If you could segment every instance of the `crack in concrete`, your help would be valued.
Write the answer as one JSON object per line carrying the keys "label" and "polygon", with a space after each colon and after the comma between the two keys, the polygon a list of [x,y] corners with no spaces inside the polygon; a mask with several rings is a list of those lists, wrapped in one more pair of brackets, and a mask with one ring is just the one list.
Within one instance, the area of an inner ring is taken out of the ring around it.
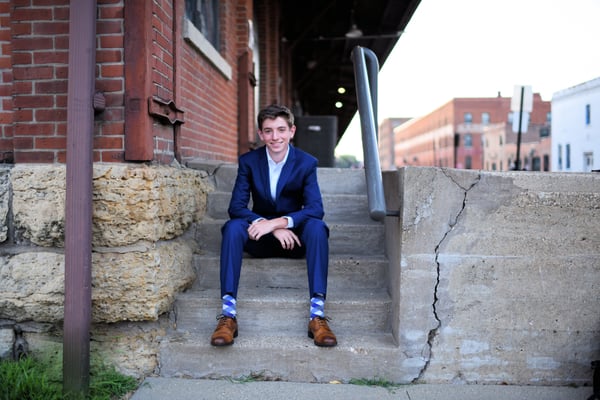
{"label": "crack in concrete", "polygon": [[438,332],[442,325],[442,322],[437,312],[438,292],[440,281],[440,273],[439,250],[442,244],[457,224],[460,217],[465,210],[467,197],[469,191],[478,184],[481,178],[481,174],[478,174],[477,177],[467,189],[459,183],[450,175],[449,175],[447,170],[442,168],[442,171],[447,178],[464,191],[463,201],[460,209],[454,218],[450,223],[448,228],[438,243],[435,247],[436,281],[434,288],[432,308],[433,314],[436,321],[436,326],[429,331],[427,343],[427,358],[424,365],[419,374],[413,381],[413,384],[421,380],[428,368],[431,360],[433,346],[433,342]]}

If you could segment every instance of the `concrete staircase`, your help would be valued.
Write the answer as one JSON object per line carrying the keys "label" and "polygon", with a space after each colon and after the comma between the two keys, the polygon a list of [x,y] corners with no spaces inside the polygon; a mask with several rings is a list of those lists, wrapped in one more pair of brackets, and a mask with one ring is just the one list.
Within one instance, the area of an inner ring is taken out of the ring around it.
{"label": "concrete staircase", "polygon": [[330,228],[330,256],[328,300],[325,313],[332,318],[329,324],[338,337],[338,346],[334,348],[317,348],[307,336],[309,304],[305,260],[244,258],[238,300],[239,335],[232,347],[216,348],[211,346],[209,340],[220,311],[219,278],[219,263],[220,229],[227,217],[226,211],[237,170],[235,165],[220,165],[213,174],[215,189],[209,196],[207,216],[197,227],[196,235],[201,251],[195,260],[198,278],[192,288],[178,296],[173,313],[176,326],[162,342],[159,357],[160,375],[166,377],[212,378],[233,377],[252,377],[261,379],[310,382],[347,381],[353,378],[376,378],[402,381],[401,356],[391,333],[390,322],[391,301],[387,288],[387,261],[384,255],[384,226],[368,217],[364,170],[319,169],[319,179],[325,207],[325,219]]}

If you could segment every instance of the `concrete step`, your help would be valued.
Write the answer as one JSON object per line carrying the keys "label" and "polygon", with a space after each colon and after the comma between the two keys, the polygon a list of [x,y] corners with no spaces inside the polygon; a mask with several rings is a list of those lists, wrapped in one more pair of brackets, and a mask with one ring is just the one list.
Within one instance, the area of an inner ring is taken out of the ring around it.
{"label": "concrete step", "polygon": [[244,326],[240,326],[240,332],[233,345],[219,348],[210,345],[208,336],[203,337],[193,336],[185,332],[178,332],[162,342],[159,359],[160,377],[212,378],[256,378],[260,380],[276,380],[302,382],[330,382],[336,380],[346,382],[353,378],[375,378],[395,382],[406,382],[413,377],[415,367],[405,366],[406,357],[394,342],[391,334],[349,333],[342,329],[335,330],[339,345],[332,348],[322,348],[315,346],[306,333],[306,326],[296,332],[279,336],[265,336],[258,333],[251,334],[245,330]]}
{"label": "concrete step", "polygon": [[[375,221],[369,217],[367,196],[363,194],[323,194],[323,205],[325,213],[324,220],[329,223],[351,223],[374,224],[381,224],[381,222]],[[207,202],[207,216],[213,219],[229,219],[228,212],[227,212],[231,196],[230,192],[215,191],[208,194]]]}
{"label": "concrete step", "polygon": [[[329,264],[328,286],[330,290],[344,290],[349,288],[360,289],[374,289],[383,288],[387,286],[386,272],[388,261],[384,256],[357,257],[351,256],[331,256]],[[296,288],[307,288],[306,259],[294,259],[278,258],[256,259],[248,256],[243,259],[241,285],[245,287],[254,287],[277,288],[283,287]],[[194,284],[194,289],[207,289],[220,287],[219,266],[219,255],[196,255],[194,259],[194,265],[196,269],[197,278]]]}
{"label": "concrete step", "polygon": [[[283,288],[273,289],[251,288],[244,285],[240,287],[237,306],[239,326],[250,336],[267,336],[284,332],[295,332],[305,330],[308,322],[310,303],[307,289]],[[390,331],[389,315],[391,304],[390,297],[385,289],[347,289],[347,290],[329,290],[325,308],[326,315],[332,317],[331,327],[351,333],[378,334]],[[175,305],[177,329],[198,336],[209,337],[216,324],[215,317],[222,312],[219,289],[199,289],[188,291],[178,296]]]}
{"label": "concrete step", "polygon": [[[330,250],[330,255],[340,255],[338,254],[367,256],[384,254],[384,228],[382,224],[374,224],[328,223],[330,230],[329,246]],[[220,250],[221,236],[221,228],[226,220],[217,220],[206,217],[200,223],[196,225],[195,238],[199,246],[200,251],[205,254],[218,254]]]}
{"label": "concrete step", "polygon": [[192,166],[210,171],[216,190],[209,195],[207,216],[195,226],[195,238],[199,245],[199,253],[193,258],[198,278],[191,289],[178,295],[173,311],[176,328],[168,332],[161,342],[159,358],[160,376],[167,377],[209,378],[237,378],[258,376],[262,379],[308,382],[348,381],[353,378],[375,378],[398,382],[414,378],[414,367],[397,346],[391,332],[391,299],[387,291],[387,261],[384,255],[384,225],[368,218],[364,170],[319,168],[318,177],[324,201],[325,219],[330,229],[330,255],[328,295],[325,311],[332,319],[329,324],[338,337],[338,346],[333,348],[317,348],[307,336],[309,304],[305,260],[244,258],[238,300],[239,336],[231,347],[215,348],[209,342],[221,308],[219,274],[220,229],[227,219],[226,211],[237,172],[236,164],[219,164],[210,169],[198,165]]}

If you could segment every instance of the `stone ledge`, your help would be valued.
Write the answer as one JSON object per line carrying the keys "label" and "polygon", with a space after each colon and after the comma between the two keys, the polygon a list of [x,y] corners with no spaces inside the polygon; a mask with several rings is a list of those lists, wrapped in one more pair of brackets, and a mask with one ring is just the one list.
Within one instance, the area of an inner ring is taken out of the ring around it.
{"label": "stone ledge", "polygon": [[[95,164],[93,172],[93,246],[108,247],[128,246],[140,241],[154,242],[172,239],[182,234],[196,221],[202,218],[206,209],[207,177],[206,172],[185,168],[128,164]],[[12,209],[16,242],[47,247],[64,247],[66,170],[64,165],[42,165],[20,164],[12,169],[9,176],[12,189]],[[0,177],[0,218],[8,213],[8,199],[10,191],[2,183],[2,174]],[[0,240],[5,241],[8,221],[5,216],[0,222]]]}

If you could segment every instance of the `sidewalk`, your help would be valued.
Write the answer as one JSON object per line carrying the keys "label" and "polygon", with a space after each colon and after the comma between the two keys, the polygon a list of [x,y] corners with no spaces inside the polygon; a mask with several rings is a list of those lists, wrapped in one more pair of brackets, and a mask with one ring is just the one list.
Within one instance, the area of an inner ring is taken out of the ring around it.
{"label": "sidewalk", "polygon": [[568,387],[536,386],[463,385],[439,385],[427,384],[405,385],[391,389],[345,384],[320,384],[285,382],[267,382],[261,381],[241,383],[225,380],[183,379],[149,377],[145,380],[130,400],[213,400],[220,399],[243,400],[269,400],[274,399],[297,400],[312,399],[341,400],[537,400],[587,400],[593,393],[593,387],[572,388]]}

